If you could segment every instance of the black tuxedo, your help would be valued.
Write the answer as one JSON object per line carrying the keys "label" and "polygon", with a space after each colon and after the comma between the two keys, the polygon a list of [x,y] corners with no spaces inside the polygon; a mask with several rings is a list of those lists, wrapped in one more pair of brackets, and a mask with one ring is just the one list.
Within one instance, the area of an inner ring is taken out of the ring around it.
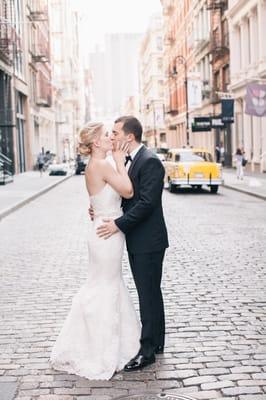
{"label": "black tuxedo", "polygon": [[141,343],[141,351],[143,355],[150,357],[158,345],[164,346],[164,335],[165,331],[164,322],[164,314],[163,301],[160,287],[162,271],[162,266],[165,250],[168,246],[168,240],[166,226],[164,220],[161,200],[163,187],[164,175],[164,168],[161,162],[156,155],[143,146],[137,153],[132,162],[128,172],[132,182],[134,190],[134,196],[130,199],[123,199],[122,204],[124,215],[115,220],[116,225],[126,236],[126,241],[130,264],[139,297],[142,326]]}

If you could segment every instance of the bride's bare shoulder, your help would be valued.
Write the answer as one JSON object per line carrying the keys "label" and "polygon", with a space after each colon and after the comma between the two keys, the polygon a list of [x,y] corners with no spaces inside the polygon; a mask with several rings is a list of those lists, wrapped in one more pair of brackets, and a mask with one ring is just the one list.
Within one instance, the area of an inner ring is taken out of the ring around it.
{"label": "bride's bare shoulder", "polygon": [[104,171],[107,169],[113,168],[111,166],[111,165],[110,161],[107,159],[99,159],[101,160],[95,159],[97,160],[91,160],[88,164],[86,170],[87,173],[94,172],[92,173]]}

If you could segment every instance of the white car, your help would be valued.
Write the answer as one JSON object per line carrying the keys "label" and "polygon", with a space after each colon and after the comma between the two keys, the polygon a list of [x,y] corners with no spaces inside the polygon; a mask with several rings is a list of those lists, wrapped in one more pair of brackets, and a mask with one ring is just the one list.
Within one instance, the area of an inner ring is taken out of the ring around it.
{"label": "white car", "polygon": [[55,164],[51,164],[48,168],[49,174],[50,176],[67,175],[67,174],[69,171],[69,167],[67,163],[59,163]]}
{"label": "white car", "polygon": [[156,153],[157,157],[162,161],[160,162],[164,162],[166,160],[165,155],[166,154],[160,153]]}

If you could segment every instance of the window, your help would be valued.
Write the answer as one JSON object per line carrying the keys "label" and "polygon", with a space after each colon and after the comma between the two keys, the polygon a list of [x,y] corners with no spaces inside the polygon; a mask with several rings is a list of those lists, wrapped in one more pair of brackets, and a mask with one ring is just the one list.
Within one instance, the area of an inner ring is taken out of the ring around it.
{"label": "window", "polygon": [[163,66],[163,59],[162,58],[158,58],[157,63],[158,71],[161,72],[162,72]]}
{"label": "window", "polygon": [[26,169],[25,160],[25,138],[24,140],[25,129],[24,125],[25,121],[24,112],[24,104],[25,96],[19,92],[16,92],[16,119],[17,135],[18,151],[19,171],[23,173]]}
{"label": "window", "polygon": [[166,133],[162,132],[160,134],[160,141],[162,142],[166,142]]}
{"label": "window", "polygon": [[223,37],[222,41],[223,47],[224,47],[228,48],[229,46],[229,34],[228,23],[227,19],[223,21],[222,22],[222,39]]}
{"label": "window", "polygon": [[221,88],[220,73],[220,71],[216,71],[214,75],[214,89],[215,91],[219,91]]}
{"label": "window", "polygon": [[229,65],[228,65],[223,68],[223,91],[227,91],[228,90],[228,86],[230,83],[230,72]]}
{"label": "window", "polygon": [[158,51],[162,51],[163,49],[163,41],[161,36],[157,37],[157,49]]}
{"label": "window", "polygon": [[172,159],[172,153],[170,152],[168,152],[166,158],[167,161],[171,161]]}
{"label": "window", "polygon": [[15,57],[14,56],[15,71],[17,75],[17,76],[21,77],[23,73],[23,56],[22,51],[20,47],[20,41],[22,37],[22,28],[23,24],[21,23],[22,13],[21,6],[21,2],[17,0],[16,0],[14,4],[14,21],[15,37],[14,44],[13,42]]}
{"label": "window", "polygon": [[161,80],[159,80],[158,83],[158,94],[160,98],[163,98],[164,94],[164,82]]}

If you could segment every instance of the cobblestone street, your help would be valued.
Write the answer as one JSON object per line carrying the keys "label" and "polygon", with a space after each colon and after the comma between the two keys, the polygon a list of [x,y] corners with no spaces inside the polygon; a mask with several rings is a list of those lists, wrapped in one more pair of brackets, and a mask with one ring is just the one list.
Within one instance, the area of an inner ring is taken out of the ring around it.
{"label": "cobblestone street", "polygon": [[[0,384],[0,399],[35,400],[106,400],[127,394],[168,392],[175,394],[186,394],[198,399],[226,398],[244,400],[266,400],[266,295],[265,291],[266,229],[266,202],[223,188],[217,196],[205,191],[195,193],[188,191],[172,194],[164,191],[164,206],[170,238],[170,247],[166,254],[163,283],[167,325],[167,339],[165,353],[157,357],[157,363],[137,373],[119,373],[110,381],[91,381],[51,370],[48,362],[51,349],[70,307],[72,298],[86,278],[87,262],[87,198],[83,177],[75,176],[7,217],[0,222]],[[124,269],[126,280],[136,304],[137,298],[124,254]]]}

